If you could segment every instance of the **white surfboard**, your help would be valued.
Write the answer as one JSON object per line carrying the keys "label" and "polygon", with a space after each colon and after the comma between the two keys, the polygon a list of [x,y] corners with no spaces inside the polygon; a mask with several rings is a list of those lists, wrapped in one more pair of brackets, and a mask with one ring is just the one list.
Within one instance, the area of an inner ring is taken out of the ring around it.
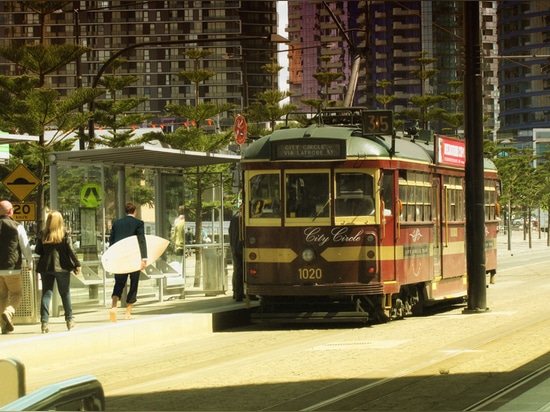
{"label": "white surfboard", "polygon": [[[134,235],[123,239],[110,246],[103,255],[101,260],[104,270],[110,273],[117,274],[124,274],[140,270],[141,266],[141,256],[137,236]],[[147,264],[153,264],[164,252],[171,241],[154,235],[145,235],[147,246]]]}

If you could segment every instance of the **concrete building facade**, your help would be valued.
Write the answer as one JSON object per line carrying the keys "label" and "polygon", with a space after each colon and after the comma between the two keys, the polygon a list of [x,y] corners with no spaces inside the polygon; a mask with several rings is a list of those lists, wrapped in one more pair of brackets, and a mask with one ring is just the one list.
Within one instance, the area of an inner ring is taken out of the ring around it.
{"label": "concrete building facade", "polygon": [[[325,93],[312,76],[317,72],[327,70],[343,73],[341,77],[329,87],[329,99],[342,102],[353,77],[353,63],[355,55],[359,55],[361,61],[357,85],[352,104],[373,109],[383,109],[384,105],[376,99],[376,95],[391,94],[396,98],[386,107],[398,113],[413,107],[408,98],[415,96],[449,94],[462,89],[456,87],[456,82],[463,81],[463,3],[444,1],[335,1],[298,0],[289,2],[289,25],[288,30],[291,47],[295,49],[289,56],[290,61],[289,86],[294,95],[291,100],[298,105],[301,99],[322,99]],[[484,83],[484,105],[486,122],[485,126],[491,137],[498,126],[498,90],[496,85],[498,64],[495,60],[486,60],[483,67]],[[483,45],[485,52],[497,53],[496,1],[481,2]],[[421,57],[437,59],[425,69],[437,71],[428,81],[422,82],[415,72],[422,69],[417,60]],[[463,112],[462,101],[458,107],[449,99],[439,105],[450,112]],[[447,133],[450,126],[440,121],[433,121],[430,125],[437,133]],[[331,55],[330,66],[325,65],[323,55]],[[379,81],[389,82],[389,86],[382,88]]]}
{"label": "concrete building facade", "polygon": [[[217,74],[200,85],[200,97],[202,101],[235,103],[242,112],[246,102],[253,101],[257,93],[271,88],[273,78],[260,67],[269,64],[277,50],[277,45],[269,41],[270,34],[277,32],[276,1],[179,1],[78,1],[66,2],[57,10],[41,16],[18,1],[0,1],[0,47],[30,43],[60,44],[75,43],[92,49],[80,59],[47,76],[47,84],[64,94],[80,85],[90,88],[104,61],[120,50],[142,43],[152,43],[147,46],[132,48],[119,57],[128,60],[116,73],[136,76],[138,81],[121,92],[123,97],[148,97],[147,102],[139,110],[145,113],[153,113],[161,117],[167,103],[195,105],[195,85],[177,74],[182,70],[193,70],[193,61],[182,54],[188,49],[209,49],[213,53],[203,60],[203,68]],[[19,69],[14,64],[0,58],[0,75],[19,74]]]}

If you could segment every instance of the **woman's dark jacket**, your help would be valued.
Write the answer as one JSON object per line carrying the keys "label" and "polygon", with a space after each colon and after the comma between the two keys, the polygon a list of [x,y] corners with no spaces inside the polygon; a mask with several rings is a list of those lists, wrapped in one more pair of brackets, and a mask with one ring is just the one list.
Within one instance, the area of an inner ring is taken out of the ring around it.
{"label": "woman's dark jacket", "polygon": [[53,272],[70,272],[81,266],[80,262],[74,251],[68,234],[66,234],[61,243],[43,243],[41,237],[39,237],[36,245],[35,252],[36,254],[40,255],[36,269],[36,271],[40,273]]}

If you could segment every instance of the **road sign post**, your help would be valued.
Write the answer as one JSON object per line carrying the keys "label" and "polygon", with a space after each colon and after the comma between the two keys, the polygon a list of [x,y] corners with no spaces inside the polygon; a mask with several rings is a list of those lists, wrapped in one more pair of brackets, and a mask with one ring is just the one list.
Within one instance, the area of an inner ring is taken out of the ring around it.
{"label": "road sign post", "polygon": [[241,145],[246,141],[247,137],[247,124],[245,118],[241,115],[240,114],[236,117],[234,125],[234,137],[236,142],[240,145]]}
{"label": "road sign post", "polygon": [[27,167],[22,164],[19,164],[2,182],[9,191],[21,201],[22,201],[39,185],[40,181]]}
{"label": "road sign post", "polygon": [[36,214],[37,204],[34,202],[20,203],[16,203],[12,202],[13,210],[13,216],[14,220],[19,221],[36,221]]}

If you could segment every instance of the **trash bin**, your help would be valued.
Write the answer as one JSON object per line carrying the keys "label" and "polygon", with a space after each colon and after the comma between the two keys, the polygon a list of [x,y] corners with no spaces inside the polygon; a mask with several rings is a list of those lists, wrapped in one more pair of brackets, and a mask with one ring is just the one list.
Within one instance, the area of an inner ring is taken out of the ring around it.
{"label": "trash bin", "polygon": [[24,269],[22,272],[23,296],[22,301],[15,314],[13,322],[16,324],[34,324],[39,321],[38,298],[38,281],[36,272]]}
{"label": "trash bin", "polygon": [[204,284],[203,288],[207,296],[211,296],[224,293],[223,288],[221,265],[221,260],[222,258],[219,247],[210,246],[202,249],[202,269]]}

